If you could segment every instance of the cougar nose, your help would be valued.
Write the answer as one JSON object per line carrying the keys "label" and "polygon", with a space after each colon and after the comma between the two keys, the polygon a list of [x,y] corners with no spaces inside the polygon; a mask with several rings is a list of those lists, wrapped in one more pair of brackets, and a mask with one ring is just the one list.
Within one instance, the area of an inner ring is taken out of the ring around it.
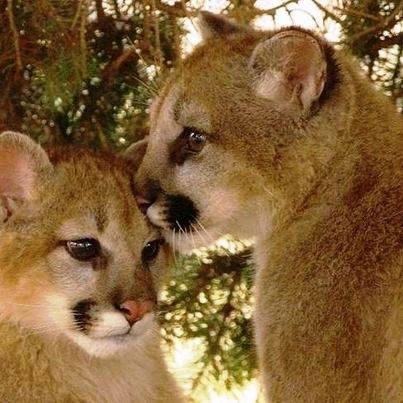
{"label": "cougar nose", "polygon": [[137,195],[139,196],[136,196],[136,201],[138,206],[140,210],[144,215],[146,214],[149,207],[153,204],[156,199],[152,200],[141,195]]}
{"label": "cougar nose", "polygon": [[152,301],[149,300],[141,301],[128,300],[121,304],[119,308],[122,313],[124,314],[130,326],[142,319],[146,314],[152,311],[154,305]]}
{"label": "cougar nose", "polygon": [[135,197],[136,197],[137,204],[142,213],[146,214],[149,207],[157,200],[158,196],[161,191],[159,184],[155,181],[147,181],[141,185],[138,185],[137,190]]}

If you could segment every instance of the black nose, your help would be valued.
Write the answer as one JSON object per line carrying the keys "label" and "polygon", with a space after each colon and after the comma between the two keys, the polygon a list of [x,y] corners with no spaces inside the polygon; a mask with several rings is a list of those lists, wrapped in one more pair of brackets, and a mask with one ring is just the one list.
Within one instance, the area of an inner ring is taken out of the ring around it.
{"label": "black nose", "polygon": [[191,199],[183,195],[167,195],[166,198],[167,216],[167,220],[169,223],[172,230],[180,231],[180,232],[189,230],[192,231],[192,224],[196,223],[199,215],[199,212],[195,205]]}

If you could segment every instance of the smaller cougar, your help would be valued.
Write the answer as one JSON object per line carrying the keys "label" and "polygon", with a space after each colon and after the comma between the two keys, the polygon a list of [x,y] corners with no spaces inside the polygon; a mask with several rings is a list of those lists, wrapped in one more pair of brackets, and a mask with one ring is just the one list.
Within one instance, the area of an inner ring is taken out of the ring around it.
{"label": "smaller cougar", "polygon": [[138,210],[132,191],[132,174],[135,167],[122,158],[86,151],[53,150],[47,153],[27,136],[11,132],[0,134],[0,402],[120,402],[183,402],[182,397],[164,362],[160,347],[160,340],[154,316],[158,287],[164,274],[169,252],[159,234],[148,226]]}

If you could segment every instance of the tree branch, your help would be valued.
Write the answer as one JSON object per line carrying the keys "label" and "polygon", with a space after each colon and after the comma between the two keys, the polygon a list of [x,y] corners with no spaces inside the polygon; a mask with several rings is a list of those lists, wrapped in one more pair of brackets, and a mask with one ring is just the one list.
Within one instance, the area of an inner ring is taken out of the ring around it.
{"label": "tree branch", "polygon": [[375,16],[371,14],[366,13],[359,10],[346,8],[335,7],[333,8],[343,14],[347,14],[355,16],[364,17],[362,18],[370,19],[374,21],[379,22],[380,21],[380,17]]}
{"label": "tree branch", "polygon": [[378,24],[375,25],[355,34],[348,38],[347,42],[351,44],[364,37],[370,34],[376,33],[383,29],[387,28],[392,21],[397,17],[402,10],[403,8],[403,1],[399,3],[399,4],[391,14]]}
{"label": "tree branch", "polygon": [[116,12],[116,16],[119,20],[121,17],[121,13],[119,7],[118,1],[116,0],[111,0],[114,8],[115,14]]}
{"label": "tree branch", "polygon": [[85,7],[83,5],[82,9],[80,25],[80,36],[81,58],[81,68],[83,76],[86,77],[87,75],[87,50],[86,33],[86,29],[87,15]]}
{"label": "tree branch", "polygon": [[96,12],[97,13],[98,21],[104,19],[105,17],[105,12],[103,8],[102,0],[95,0]]}
{"label": "tree branch", "polygon": [[387,48],[393,45],[399,45],[403,43],[403,32],[399,32],[398,34],[390,37],[388,37],[383,40],[379,40],[379,42],[375,43],[371,50],[376,53],[378,50]]}
{"label": "tree branch", "polygon": [[84,0],[79,0],[76,12],[75,13],[70,29],[73,30],[79,19],[81,15],[83,4]]}
{"label": "tree branch", "polygon": [[15,53],[15,57],[16,61],[17,71],[22,71],[23,67],[19,38],[19,35],[17,27],[15,21],[13,11],[13,0],[7,0],[7,11],[10,27],[13,37],[14,41]]}
{"label": "tree branch", "polygon": [[316,0],[312,0],[313,3],[325,14],[325,18],[328,17],[332,18],[334,20],[340,24],[342,25],[343,23],[343,21],[335,14],[321,4]]}

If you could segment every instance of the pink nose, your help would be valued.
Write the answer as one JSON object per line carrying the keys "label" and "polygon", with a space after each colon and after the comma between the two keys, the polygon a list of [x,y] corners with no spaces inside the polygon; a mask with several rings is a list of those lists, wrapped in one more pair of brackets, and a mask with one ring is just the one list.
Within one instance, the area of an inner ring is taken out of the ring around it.
{"label": "pink nose", "polygon": [[125,316],[131,327],[135,323],[140,320],[148,313],[152,311],[154,304],[151,300],[140,301],[128,300],[120,305],[120,310]]}

